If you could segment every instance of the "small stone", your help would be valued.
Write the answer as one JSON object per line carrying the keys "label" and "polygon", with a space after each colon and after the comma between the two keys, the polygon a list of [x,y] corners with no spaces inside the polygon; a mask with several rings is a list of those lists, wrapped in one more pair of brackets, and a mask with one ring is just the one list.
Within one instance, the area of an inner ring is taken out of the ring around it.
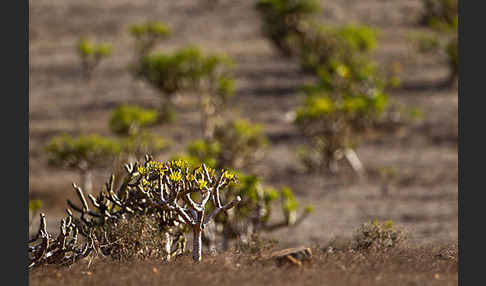
{"label": "small stone", "polygon": [[278,267],[289,263],[292,265],[302,266],[304,262],[305,263],[312,263],[312,252],[310,248],[306,247],[299,247],[295,248],[291,248],[285,249],[271,253],[268,258],[276,260]]}

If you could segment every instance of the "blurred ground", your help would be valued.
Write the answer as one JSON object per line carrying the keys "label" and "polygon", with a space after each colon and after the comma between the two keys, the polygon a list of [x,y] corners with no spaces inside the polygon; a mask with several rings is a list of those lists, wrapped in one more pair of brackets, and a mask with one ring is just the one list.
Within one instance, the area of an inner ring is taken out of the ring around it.
{"label": "blurred ground", "polygon": [[[300,85],[310,79],[300,75],[297,64],[282,59],[260,32],[260,22],[251,0],[222,0],[213,8],[208,8],[206,0],[159,1],[147,0],[87,1],[31,0],[30,60],[31,88],[29,108],[30,118],[30,197],[44,200],[50,228],[57,228],[56,218],[64,211],[66,197],[74,197],[70,182],[79,180],[77,173],[49,168],[43,148],[50,137],[61,132],[77,133],[94,132],[109,135],[107,120],[112,108],[122,103],[136,103],[145,106],[156,106],[158,97],[150,87],[132,80],[127,68],[132,56],[132,43],[127,31],[128,25],[149,20],[167,22],[173,30],[173,36],[160,45],[160,49],[169,50],[193,43],[210,52],[223,52],[234,59],[238,91],[234,103],[234,112],[264,125],[273,145],[269,148],[265,162],[259,167],[266,183],[277,187],[285,185],[292,187],[303,204],[314,204],[315,212],[295,230],[282,230],[268,235],[287,245],[313,242],[324,243],[336,235],[348,235],[363,222],[372,219],[391,219],[411,232],[415,241],[422,243],[457,240],[458,214],[458,156],[457,152],[458,118],[457,89],[445,89],[436,87],[448,74],[447,65],[437,56],[417,54],[408,37],[409,33],[423,29],[416,24],[421,11],[420,0],[385,1],[379,0],[322,0],[324,21],[333,24],[359,22],[381,29],[380,38],[375,57],[381,63],[401,63],[403,87],[391,92],[392,101],[420,108],[424,114],[422,120],[406,127],[393,134],[378,134],[361,145],[357,151],[370,174],[368,180],[362,183],[330,177],[304,174],[294,150],[303,142],[294,126],[285,119],[285,114],[295,108],[301,99],[297,91]],[[198,135],[198,114],[193,101],[184,98],[179,104],[179,119],[176,125],[159,127],[157,132],[176,143],[157,159],[167,159]],[[115,53],[95,71],[94,79],[88,86],[83,82],[75,46],[81,35],[113,44]],[[381,196],[382,181],[374,174],[381,167],[391,167],[397,172],[388,197]],[[95,186],[102,187],[108,172],[95,177]]]}
{"label": "blurred ground", "polygon": [[458,284],[457,265],[457,247],[445,246],[438,247],[402,248],[379,253],[351,252],[338,252],[330,253],[316,248],[312,249],[313,257],[311,264],[306,263],[301,268],[285,265],[278,268],[274,261],[262,259],[261,253],[227,253],[203,258],[205,263],[193,264],[189,256],[182,257],[171,263],[163,263],[159,261],[147,261],[136,263],[124,263],[104,262],[93,263],[89,269],[85,260],[69,268],[61,268],[53,266],[43,266],[30,272],[29,285],[95,285],[159,285],[163,284],[178,285],[324,285],[343,286],[358,285],[362,286],[395,285],[399,286],[424,285],[450,286]]}

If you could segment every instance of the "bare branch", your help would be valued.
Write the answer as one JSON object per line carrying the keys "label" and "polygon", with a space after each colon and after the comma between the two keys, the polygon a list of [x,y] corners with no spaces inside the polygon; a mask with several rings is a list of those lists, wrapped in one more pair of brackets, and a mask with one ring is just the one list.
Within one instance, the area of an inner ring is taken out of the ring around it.
{"label": "bare branch", "polygon": [[86,211],[89,211],[89,207],[83,193],[82,189],[79,187],[73,182],[72,185],[79,197],[83,205],[83,209]]}
{"label": "bare branch", "polygon": [[222,207],[217,207],[212,211],[210,215],[205,218],[203,224],[206,225],[210,222],[210,220],[214,218],[220,211],[225,211],[233,207],[238,204],[241,200],[241,198],[240,196],[236,196],[231,202],[227,204]]}

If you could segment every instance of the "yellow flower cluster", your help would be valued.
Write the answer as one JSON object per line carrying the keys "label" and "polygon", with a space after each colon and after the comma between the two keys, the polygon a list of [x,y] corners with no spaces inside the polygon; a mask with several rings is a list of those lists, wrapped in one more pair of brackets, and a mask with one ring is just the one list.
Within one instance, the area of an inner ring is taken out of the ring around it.
{"label": "yellow flower cluster", "polygon": [[169,179],[174,182],[177,182],[181,180],[182,178],[182,173],[179,171],[175,171],[177,172],[174,172],[169,175]]}
{"label": "yellow flower cluster", "polygon": [[232,180],[236,178],[236,177],[235,173],[234,173],[230,171],[226,170],[223,174],[223,176],[225,179]]}

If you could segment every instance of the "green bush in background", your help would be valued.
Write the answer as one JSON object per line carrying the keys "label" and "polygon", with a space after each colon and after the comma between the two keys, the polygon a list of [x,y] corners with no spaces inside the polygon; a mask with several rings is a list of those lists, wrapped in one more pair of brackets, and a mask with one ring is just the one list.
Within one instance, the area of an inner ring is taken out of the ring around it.
{"label": "green bush in background", "polygon": [[111,165],[116,158],[121,154],[123,148],[118,140],[109,138],[96,134],[82,135],[75,137],[65,134],[52,138],[45,148],[49,157],[48,162],[51,166],[66,168],[78,171],[82,177],[83,187],[89,194],[92,190],[92,171],[99,168],[103,168]]}
{"label": "green bush in background", "polygon": [[[377,31],[369,27],[361,25],[347,25],[334,27],[326,25],[313,24],[312,29],[308,29],[300,41],[300,59],[302,68],[306,71],[315,72],[317,68],[325,68],[330,75],[337,72],[348,73],[349,78],[359,76],[359,72],[362,65],[367,65],[364,62],[369,54],[377,45]],[[341,68],[340,71],[335,69]]]}
{"label": "green bush in background", "polygon": [[189,84],[189,77],[193,74],[194,64],[199,56],[198,52],[193,49],[185,49],[177,51],[172,54],[160,53],[153,53],[143,56],[139,63],[134,70],[135,77],[145,81],[158,91],[161,97],[161,105],[162,115],[169,121],[174,115],[175,101],[175,96],[187,88]]}
{"label": "green bush in background", "polygon": [[169,146],[169,142],[149,129],[152,126],[158,123],[160,117],[156,109],[148,109],[135,105],[130,105],[124,104],[115,108],[112,112],[109,121],[110,130],[115,134],[121,136],[120,140],[126,159],[129,160],[133,155],[138,161],[146,154],[154,155]]}
{"label": "green bush in background", "polygon": [[[215,218],[215,225],[209,225],[205,233],[204,240],[211,249],[215,248],[217,242],[221,241],[224,249],[228,249],[231,240],[239,239],[239,243],[248,244],[254,234],[258,236],[259,232],[272,231],[284,227],[295,227],[303,221],[313,209],[307,206],[301,215],[297,216],[298,203],[291,189],[284,187],[279,190],[264,186],[258,176],[238,173],[239,185],[230,185],[223,195],[226,200],[231,200],[238,196],[242,198],[237,209],[222,213]],[[196,166],[202,163],[214,168],[229,169],[240,169],[251,170],[257,162],[262,159],[264,150],[269,144],[268,140],[261,125],[251,123],[245,119],[236,119],[217,126],[212,140],[199,139],[190,143],[186,149],[186,153],[172,158],[173,160],[181,159],[187,162],[191,166]],[[280,201],[280,212],[284,215],[283,219],[275,221],[275,215],[271,216],[275,209],[275,204]]]}
{"label": "green bush in background", "polygon": [[388,79],[383,75],[383,71],[371,59],[371,53],[377,46],[378,31],[370,27],[362,25],[348,25],[334,26],[321,24],[316,21],[315,16],[320,10],[318,1],[261,0],[255,5],[261,16],[263,31],[272,43],[284,54],[300,61],[302,70],[315,76],[315,82],[304,86],[305,101],[296,111],[295,124],[308,140],[309,149],[301,149],[300,154],[304,163],[311,169],[326,169],[335,173],[339,170],[337,162],[344,158],[359,175],[365,175],[362,164],[354,150],[366,130],[373,127],[382,113],[386,111],[388,99],[385,90],[400,83],[397,74],[392,74]]}
{"label": "green bush in background", "polygon": [[129,27],[129,31],[130,35],[134,38],[135,42],[135,51],[138,59],[147,54],[162,40],[166,38],[171,35],[171,29],[164,23],[156,21],[150,21],[144,23],[134,24]]}
{"label": "green bush in background", "polygon": [[[292,227],[296,227],[303,221],[304,221],[313,210],[312,206],[307,206],[302,209],[294,195],[293,191],[288,187],[284,187],[277,189],[270,187],[264,186],[256,175],[246,175],[239,173],[239,184],[230,185],[224,194],[225,200],[231,200],[238,196],[242,198],[237,208],[227,212],[221,213],[215,218],[215,225],[206,232],[205,239],[210,248],[215,248],[216,240],[221,241],[223,249],[228,249],[231,241],[237,239],[239,243],[244,245],[249,243],[254,235],[258,235],[264,232],[270,232],[281,228]],[[283,218],[277,219],[278,213],[282,214]],[[278,205],[280,210],[276,209]],[[298,214],[301,208],[301,213]]]}
{"label": "green bush in background", "polygon": [[112,45],[105,43],[95,43],[91,41],[86,38],[81,38],[77,44],[77,51],[79,56],[81,60],[82,71],[84,79],[87,81],[91,80],[94,71],[99,65],[102,60],[108,58],[112,53]]}
{"label": "green bush in background", "polygon": [[229,58],[222,55],[214,54],[205,55],[199,48],[192,46],[177,50],[172,53],[164,53],[158,52],[147,55],[142,58],[140,64],[136,67],[135,76],[145,81],[158,90],[162,98],[162,114],[169,114],[168,118],[173,117],[175,104],[174,100],[176,95],[185,92],[189,92],[196,93],[199,97],[199,106],[201,114],[201,131],[204,138],[211,138],[214,129],[215,123],[225,104],[234,94],[235,89],[233,80],[230,73],[232,66],[232,62]]}
{"label": "green bush in background", "polygon": [[299,53],[300,45],[300,39],[304,33],[305,25],[309,18],[317,14],[320,10],[319,5],[317,0],[257,0],[255,7],[260,14],[262,19],[262,30],[264,34],[280,52],[283,56],[292,57]]}
{"label": "green bush in background", "polygon": [[156,110],[150,109],[145,109],[135,105],[128,105],[124,104],[117,107],[113,110],[110,119],[109,124],[110,130],[116,134],[126,136],[137,134],[142,128],[148,127],[156,123],[158,118],[157,117],[158,115]]}
{"label": "green bush in background", "polygon": [[198,139],[190,143],[186,149],[186,153],[177,157],[197,164],[204,163],[212,167],[219,168],[242,169],[248,169],[254,166],[263,156],[264,149],[269,143],[262,126],[258,124],[253,124],[245,119],[230,120],[217,126],[212,139]]}
{"label": "green bush in background", "polygon": [[343,159],[352,165],[351,166],[359,175],[364,170],[354,150],[359,142],[360,137],[379,117],[383,112],[386,105],[387,98],[385,94],[381,93],[346,96],[334,98],[325,93],[308,93],[304,104],[298,108],[295,123],[304,136],[308,139],[310,149],[302,149],[300,153],[302,159],[309,170],[323,170],[335,173],[339,171],[339,167],[338,163]]}

